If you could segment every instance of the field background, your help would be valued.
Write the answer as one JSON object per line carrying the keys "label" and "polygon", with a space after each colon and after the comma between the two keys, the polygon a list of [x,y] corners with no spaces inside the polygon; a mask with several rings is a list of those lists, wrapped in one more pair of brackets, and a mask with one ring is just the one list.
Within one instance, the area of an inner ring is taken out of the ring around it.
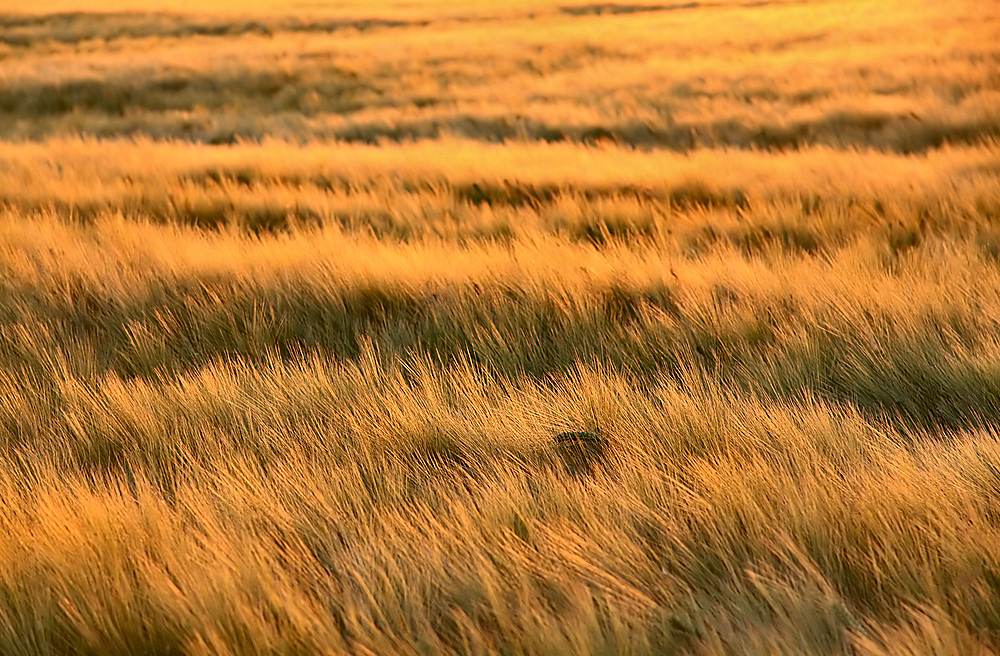
{"label": "field background", "polygon": [[[0,3],[0,654],[685,654],[984,654],[1000,652],[1000,9],[997,1],[863,0],[601,4],[393,2],[284,3],[273,0],[79,3]],[[555,435],[585,429],[604,441],[575,452]]]}

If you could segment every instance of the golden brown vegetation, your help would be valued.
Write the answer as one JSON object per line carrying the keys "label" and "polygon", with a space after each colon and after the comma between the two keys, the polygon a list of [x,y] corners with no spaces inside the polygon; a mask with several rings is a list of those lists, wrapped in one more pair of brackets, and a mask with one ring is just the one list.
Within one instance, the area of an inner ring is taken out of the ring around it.
{"label": "golden brown vegetation", "polygon": [[[0,16],[0,376],[0,654],[598,653],[982,654],[1000,651],[1000,281],[1000,9],[995,2],[735,2],[614,4],[383,2],[289,9],[269,0],[205,10],[177,0],[157,14],[130,0],[96,13],[45,0],[28,12]],[[584,454],[556,436],[566,430],[598,434],[600,447]]]}

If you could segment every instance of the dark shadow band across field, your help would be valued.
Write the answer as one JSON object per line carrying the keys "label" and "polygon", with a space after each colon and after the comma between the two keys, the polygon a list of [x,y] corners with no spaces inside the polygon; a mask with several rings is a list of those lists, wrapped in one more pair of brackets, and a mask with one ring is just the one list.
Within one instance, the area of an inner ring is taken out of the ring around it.
{"label": "dark shadow band across field", "polygon": [[662,12],[685,11],[718,8],[731,8],[735,6],[742,8],[757,8],[775,4],[788,4],[790,0],[750,0],[742,2],[714,2],[710,1],[680,2],[662,4],[648,3],[618,3],[610,2],[569,4],[561,6],[560,10],[567,15],[580,17],[584,16],[627,15]]}
{"label": "dark shadow band across field", "polygon": [[[377,95],[378,90],[357,79],[357,75],[334,66],[310,70],[308,83],[304,83],[295,73],[270,70],[249,70],[213,71],[201,74],[191,72],[145,76],[140,74],[116,81],[98,78],[73,80],[54,83],[27,83],[0,88],[0,113],[12,122],[29,117],[40,120],[70,114],[86,121],[85,117],[123,117],[144,113],[154,128],[161,113],[182,112],[196,109],[216,111],[228,108],[248,115],[271,112],[292,111],[314,114],[319,111],[344,114],[364,106],[363,97]],[[141,127],[126,119],[122,129],[141,132]],[[115,125],[112,118],[102,130],[106,135]],[[309,99],[314,97],[323,99],[311,105]],[[262,137],[263,133],[242,135]]]}
{"label": "dark shadow band across field", "polygon": [[[101,281],[66,272],[42,284],[0,284],[4,313],[0,327],[0,358],[6,370],[54,375],[54,361],[73,363],[88,375],[157,380],[182,375],[232,359],[250,363],[315,355],[334,361],[357,361],[369,347],[402,358],[427,357],[445,368],[462,361],[508,378],[544,380],[581,363],[627,373],[640,380],[700,372],[724,385],[787,401],[821,398],[893,418],[905,426],[934,430],[993,425],[1000,420],[1000,353],[988,336],[993,329],[989,319],[961,303],[959,295],[974,295],[991,304],[984,287],[951,290],[953,300],[905,317],[869,298],[852,305],[835,297],[837,267],[814,281],[823,301],[788,295],[774,296],[720,282],[698,294],[669,278],[630,284],[592,283],[579,287],[541,278],[518,284],[488,277],[440,287],[429,280],[312,280],[309,273],[272,280],[245,280],[235,271],[207,277],[178,278],[153,270],[143,273],[138,287],[128,294],[106,289]],[[941,252],[943,243],[933,241],[905,253],[898,266],[917,271]],[[901,274],[880,274],[870,283],[877,288]],[[679,265],[692,270],[698,261]]]}
{"label": "dark shadow band across field", "polygon": [[46,14],[0,14],[0,43],[19,48],[28,48],[47,43],[75,44],[96,40],[108,42],[120,39],[216,37],[237,37],[245,35],[270,36],[277,32],[306,33],[310,32],[329,33],[346,30],[361,32],[372,30],[426,26],[428,21],[410,21],[379,18],[339,19],[303,19],[290,16],[286,17],[231,18],[208,15],[194,16],[187,14],[160,12],[63,12]]}
{"label": "dark shadow band across field", "polygon": [[[119,82],[86,80],[55,84],[0,88],[0,138],[42,140],[55,136],[79,135],[106,138],[183,139],[190,142],[217,145],[262,140],[274,135],[304,143],[326,140],[373,145],[455,137],[489,143],[530,142],[611,145],[646,150],[689,151],[700,148],[736,148],[779,152],[821,146],[844,148],[872,148],[903,154],[920,154],[949,145],[977,145],[1000,137],[997,121],[991,117],[922,118],[910,112],[836,111],[810,119],[763,122],[732,118],[704,122],[639,120],[595,123],[555,122],[520,116],[481,116],[460,112],[432,117],[389,122],[365,119],[360,113],[380,105],[397,106],[378,86],[359,80],[355,74],[335,67],[311,73],[306,84],[287,75],[268,71],[235,71],[199,76],[174,76],[142,81],[141,76]],[[415,107],[424,106],[418,99],[408,101]]]}
{"label": "dark shadow band across field", "polygon": [[[52,43],[71,45],[92,41],[112,42],[127,39],[182,39],[200,37],[234,38],[246,35],[271,36],[281,33],[315,33],[326,34],[344,31],[361,32],[426,28],[437,22],[460,23],[498,20],[489,14],[481,15],[460,13],[423,19],[406,19],[380,17],[376,12],[367,17],[342,18],[317,16],[269,15],[248,16],[149,11],[102,11],[68,11],[41,14],[25,13],[0,13],[0,43],[16,48],[27,48]],[[718,3],[690,2],[692,3],[650,4],[603,3],[566,5],[557,8],[565,15],[576,17],[608,15],[625,15],[641,13],[697,9],[724,6]],[[750,7],[766,6],[769,2],[748,2],[741,6]],[[525,12],[526,19],[538,15],[539,10]]]}

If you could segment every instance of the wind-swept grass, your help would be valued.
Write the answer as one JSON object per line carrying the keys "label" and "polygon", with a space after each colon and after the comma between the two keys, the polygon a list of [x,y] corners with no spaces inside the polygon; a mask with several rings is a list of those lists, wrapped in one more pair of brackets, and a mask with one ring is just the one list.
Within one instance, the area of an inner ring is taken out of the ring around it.
{"label": "wind-swept grass", "polygon": [[74,12],[0,15],[0,136],[10,139],[38,139],[54,135],[143,136],[221,143],[272,136],[303,141],[321,138],[370,143],[456,136],[481,141],[616,142],[641,148],[686,151],[701,147],[792,149],[808,146],[871,147],[905,153],[922,152],[947,144],[974,144],[998,135],[996,49],[1000,29],[994,0],[945,7],[936,2],[743,2],[580,5],[548,3],[472,3],[456,9],[436,3],[338,3],[297,12],[295,17],[244,7],[242,13],[150,13],[144,5],[115,13]]}
{"label": "wind-swept grass", "polygon": [[[3,642],[8,653],[59,651],[131,652],[152,647],[164,651],[474,651],[639,652],[732,651],[840,651],[852,646],[864,654],[898,646],[899,639],[954,641],[953,654],[994,644],[996,553],[996,436],[990,432],[900,436],[893,427],[840,405],[775,403],[693,377],[637,382],[605,370],[579,369],[544,382],[512,381],[468,365],[391,364],[371,349],[357,364],[333,365],[322,358],[213,366],[170,382],[62,377],[52,383],[53,402],[38,405],[5,384],[5,422],[22,440],[5,448]],[[554,427],[594,422],[614,447],[596,472],[580,478],[562,467],[550,438]]]}
{"label": "wind-swept grass", "polygon": [[344,2],[292,11],[269,0],[198,7],[117,0],[96,10],[42,0],[32,11],[0,15],[0,202],[0,654],[775,654],[986,654],[1000,651],[1000,227],[1000,147],[997,142],[996,2],[537,3]]}
{"label": "wind-swept grass", "polygon": [[[1000,303],[992,225],[996,188],[988,184],[993,148],[938,154],[948,165],[885,160],[926,177],[920,193],[892,183],[890,170],[854,196],[834,153],[815,153],[812,192],[767,181],[787,158],[728,173],[747,197],[738,203],[710,185],[693,205],[671,200],[670,181],[644,183],[640,157],[634,175],[644,195],[587,195],[594,167],[564,171],[563,190],[521,205],[509,190],[543,184],[526,168],[493,200],[460,199],[450,189],[488,189],[486,170],[408,169],[400,152],[354,150],[355,173],[339,172],[331,149],[314,176],[357,176],[323,198],[337,198],[354,223],[292,220],[254,234],[234,214],[211,230],[122,201],[125,191],[181,195],[220,161],[193,169],[168,148],[156,166],[128,158],[133,146],[101,144],[118,164],[90,169],[63,158],[64,171],[113,183],[100,206],[62,216],[10,185],[0,234],[3,473],[6,505],[4,646],[11,653],[175,651],[375,651],[729,652],[733,649],[879,652],[905,641],[949,640],[954,654],[996,647],[993,564],[996,426],[1000,399],[996,334]],[[265,197],[313,168],[304,149],[298,162],[264,164],[248,146],[215,181]],[[388,239],[361,209],[388,197],[384,207],[424,211],[424,227]],[[595,430],[607,443],[598,460],[581,469],[554,438],[561,430]],[[48,192],[61,213],[97,189],[62,178]],[[43,163],[12,147],[6,175],[42,177]],[[498,214],[510,226],[504,237],[472,235]],[[445,234],[429,228],[435,210],[455,226]]]}

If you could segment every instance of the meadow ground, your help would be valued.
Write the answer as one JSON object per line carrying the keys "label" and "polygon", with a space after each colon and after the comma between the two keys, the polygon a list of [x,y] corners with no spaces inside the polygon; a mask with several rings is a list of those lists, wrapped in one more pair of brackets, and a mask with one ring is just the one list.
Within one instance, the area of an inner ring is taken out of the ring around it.
{"label": "meadow ground", "polygon": [[[0,654],[978,654],[1000,652],[1000,3],[875,0],[581,4],[361,0],[293,5],[272,0],[145,3],[40,0],[16,11],[0,2],[0,183]],[[555,437],[566,430],[600,434],[600,449],[574,451]]]}

